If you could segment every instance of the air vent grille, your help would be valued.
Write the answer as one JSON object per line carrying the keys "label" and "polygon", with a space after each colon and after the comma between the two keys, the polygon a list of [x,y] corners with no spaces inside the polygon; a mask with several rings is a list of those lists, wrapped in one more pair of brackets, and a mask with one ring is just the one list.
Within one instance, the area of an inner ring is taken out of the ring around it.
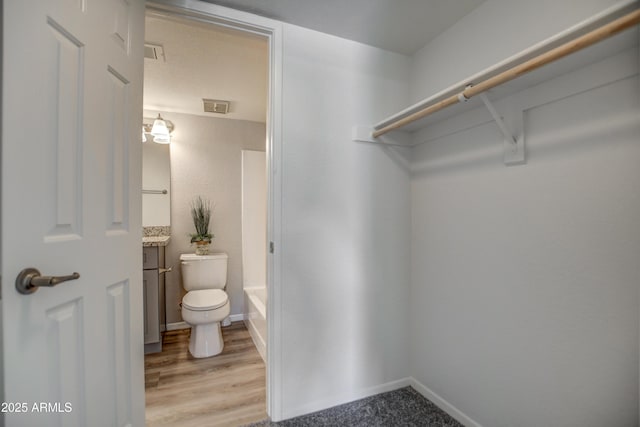
{"label": "air vent grille", "polygon": [[230,102],[228,101],[221,100],[203,99],[204,107],[205,112],[221,114],[226,114],[229,112]]}
{"label": "air vent grille", "polygon": [[148,59],[155,60],[165,61],[164,49],[162,45],[158,45],[147,43],[145,43],[144,50],[144,57]]}

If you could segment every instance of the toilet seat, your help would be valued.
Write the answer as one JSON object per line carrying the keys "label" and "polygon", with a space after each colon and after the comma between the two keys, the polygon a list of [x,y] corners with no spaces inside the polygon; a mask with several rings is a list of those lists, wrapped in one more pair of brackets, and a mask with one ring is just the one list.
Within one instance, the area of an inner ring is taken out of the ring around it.
{"label": "toilet seat", "polygon": [[204,311],[217,309],[225,305],[228,301],[228,295],[221,289],[205,289],[203,290],[196,290],[190,291],[183,297],[182,304],[183,308],[195,311]]}

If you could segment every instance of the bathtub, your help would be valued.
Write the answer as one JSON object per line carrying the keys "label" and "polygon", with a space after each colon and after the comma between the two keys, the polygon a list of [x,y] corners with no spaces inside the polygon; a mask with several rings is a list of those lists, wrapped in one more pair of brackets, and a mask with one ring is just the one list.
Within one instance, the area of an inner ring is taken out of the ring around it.
{"label": "bathtub", "polygon": [[249,332],[256,347],[262,358],[266,362],[266,345],[267,333],[266,310],[267,292],[266,287],[250,287],[244,289],[245,307],[245,317],[244,322]]}

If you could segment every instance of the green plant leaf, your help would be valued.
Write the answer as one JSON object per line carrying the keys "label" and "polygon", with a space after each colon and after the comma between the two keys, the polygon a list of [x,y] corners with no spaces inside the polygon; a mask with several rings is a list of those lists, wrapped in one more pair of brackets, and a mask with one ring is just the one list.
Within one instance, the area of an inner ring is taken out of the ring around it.
{"label": "green plant leaf", "polygon": [[197,196],[191,203],[191,214],[195,227],[196,233],[191,235],[192,237],[191,242],[207,240],[210,241],[212,236],[209,232],[209,227],[211,216],[211,204],[209,200],[205,199],[201,196]]}

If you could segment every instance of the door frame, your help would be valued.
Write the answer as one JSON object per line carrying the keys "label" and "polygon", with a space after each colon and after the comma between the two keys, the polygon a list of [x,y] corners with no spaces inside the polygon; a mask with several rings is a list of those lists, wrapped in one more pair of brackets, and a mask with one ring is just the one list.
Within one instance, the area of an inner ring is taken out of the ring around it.
{"label": "door frame", "polygon": [[281,22],[233,9],[195,0],[153,0],[146,3],[147,10],[159,13],[222,26],[265,36],[268,40],[269,52],[268,105],[266,129],[267,187],[267,242],[271,243],[275,249],[273,253],[267,252],[267,350],[266,373],[266,410],[272,421],[282,421],[282,364],[281,351],[282,347],[280,332],[282,328],[281,301],[282,220],[282,90],[283,30]]}

